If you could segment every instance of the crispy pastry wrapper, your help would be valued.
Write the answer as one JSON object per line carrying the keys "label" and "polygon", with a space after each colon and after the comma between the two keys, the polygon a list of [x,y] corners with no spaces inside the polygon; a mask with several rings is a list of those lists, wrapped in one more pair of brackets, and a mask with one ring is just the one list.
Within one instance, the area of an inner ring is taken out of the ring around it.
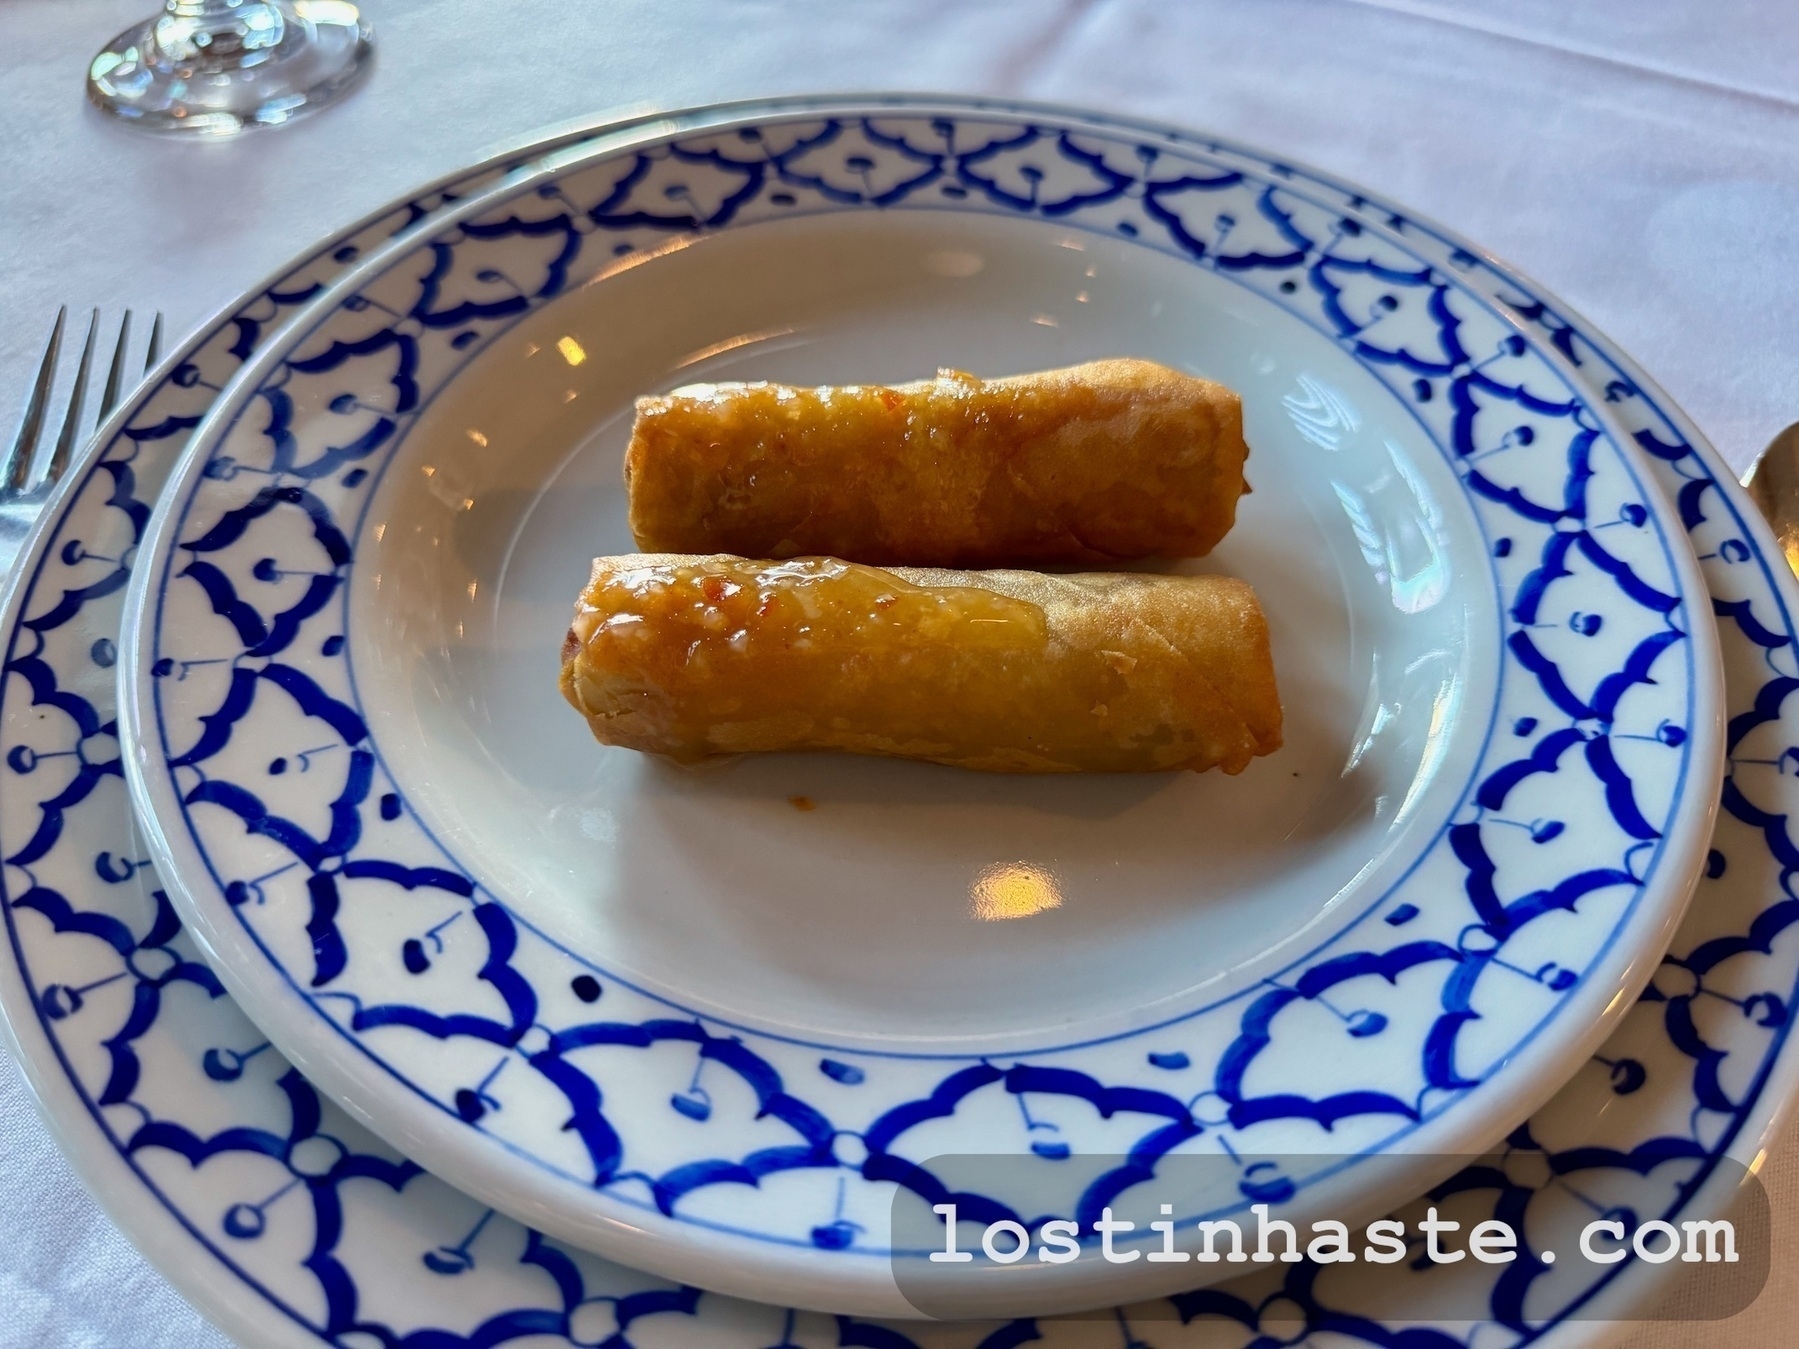
{"label": "crispy pastry wrapper", "polygon": [[725,556],[637,555],[597,558],[564,645],[561,689],[601,742],[689,761],[755,751],[830,750],[924,760],[998,773],[1130,772],[1219,767],[1233,774],[1281,744],[1281,715],[1265,621],[1251,586],[1231,577],[874,568],[824,557],[775,562]]}
{"label": "crispy pastry wrapper", "polygon": [[1090,564],[1150,556],[1187,557],[1207,554],[1233,525],[1246,454],[1239,397],[1224,386],[1141,359],[1116,359],[990,381],[946,369],[932,380],[892,387],[852,386],[804,389],[766,383],[697,385],[640,400],[625,463],[633,537],[644,550],[778,558],[824,554],[877,565],[991,566],[1009,563]]}

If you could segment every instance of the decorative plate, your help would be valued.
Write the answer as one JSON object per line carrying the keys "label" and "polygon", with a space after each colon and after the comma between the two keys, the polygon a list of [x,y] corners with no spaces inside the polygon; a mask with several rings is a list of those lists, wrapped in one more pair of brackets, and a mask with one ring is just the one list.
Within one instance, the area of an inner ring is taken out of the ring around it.
{"label": "decorative plate", "polygon": [[[123,591],[149,511],[195,420],[291,304],[344,265],[332,255],[366,248],[457,189],[449,184],[334,239],[195,338],[116,414],[62,484],[0,607],[7,657],[0,693],[0,843],[8,940],[0,950],[0,995],[16,1052],[72,1159],[115,1217],[186,1293],[245,1345],[709,1345],[740,1349],[795,1346],[1015,1345],[1068,1334],[1065,1325],[887,1327],[739,1303],[613,1267],[488,1213],[396,1157],[296,1075],[225,996],[157,888],[134,832],[115,750],[112,666]],[[1724,806],[1702,888],[1648,994],[1603,1048],[1501,1151],[1503,1183],[1482,1182],[1493,1209],[1521,1222],[1571,1187],[1607,1192],[1640,1214],[1676,1220],[1720,1212],[1719,1162],[1753,1160],[1778,1132],[1799,1068],[1787,1036],[1799,982],[1798,910],[1785,888],[1799,861],[1786,821],[1799,815],[1799,781],[1780,767],[1799,731],[1798,595],[1775,546],[1717,457],[1647,378],[1577,317],[1547,305],[1527,283],[1478,262],[1471,274],[1565,349],[1592,398],[1608,398],[1682,504],[1720,620],[1732,732]],[[1615,1267],[1559,1265],[1573,1285],[1482,1266],[1490,1318],[1474,1326],[1405,1327],[1392,1311],[1416,1305],[1421,1276],[1409,1263],[1362,1272],[1352,1297],[1321,1292],[1316,1266],[1293,1266],[1269,1286],[1179,1298],[1159,1310],[1192,1330],[1158,1329],[1156,1342],[1243,1345],[1326,1333],[1345,1343],[1494,1346],[1583,1339],[1577,1315],[1623,1316],[1654,1292],[1660,1272],[1631,1259]],[[1372,224],[1390,211],[1310,172],[1299,179]],[[1426,223],[1401,225],[1414,246],[1445,258],[1467,247]],[[1119,1335],[1135,1344],[1132,1314],[1119,1312]]]}
{"label": "decorative plate", "polygon": [[[300,1069],[408,1155],[465,1190],[570,1242],[720,1291],[858,1314],[907,1315],[891,1265],[929,1252],[889,1241],[891,1207],[947,1198],[943,1154],[1000,1151],[1037,1159],[1015,1187],[961,1193],[999,1213],[1091,1218],[1160,1184],[1159,1159],[1193,1151],[1240,1160],[1226,1184],[1172,1194],[1179,1226],[1275,1198],[1287,1217],[1367,1216],[1439,1178],[1437,1157],[1486,1148],[1567,1080],[1652,972],[1703,864],[1717,779],[1723,699],[1698,571],[1630,436],[1519,311],[1482,290],[1473,254],[1437,258],[1279,164],[1246,151],[1064,115],[937,105],[693,116],[624,144],[555,155],[357,264],[248,361],[197,432],[144,537],[122,649],[127,776],[176,907],[231,993]],[[617,467],[632,394],[716,375],[823,382],[905,378],[944,363],[998,374],[1124,351],[1188,365],[1243,390],[1257,491],[1211,563],[1254,581],[1271,616],[1293,746],[1240,777],[1003,779],[891,762],[783,756],[695,775],[588,744],[555,692],[556,652],[587,557],[627,549]],[[1194,1278],[1178,1266],[990,1267],[984,1310],[1012,1315],[1171,1292]],[[1105,1153],[1132,1160],[1071,1188],[1069,1157]]]}

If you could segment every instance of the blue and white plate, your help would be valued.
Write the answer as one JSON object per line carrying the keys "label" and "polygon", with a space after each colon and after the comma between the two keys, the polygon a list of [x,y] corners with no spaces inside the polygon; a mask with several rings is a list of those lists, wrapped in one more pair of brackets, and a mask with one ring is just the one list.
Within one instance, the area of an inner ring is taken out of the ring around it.
{"label": "blue and white plate", "polygon": [[[15,1050],[71,1158],[116,1218],[186,1294],[246,1345],[715,1345],[722,1349],[1014,1345],[1038,1339],[1085,1342],[1080,1324],[896,1328],[739,1303],[605,1264],[493,1215],[404,1162],[301,1080],[228,1000],[158,890],[130,817],[116,749],[112,679],[123,591],[154,500],[193,426],[237,367],[287,314],[351,258],[491,171],[439,187],[335,239],[201,333],[118,412],[57,493],[0,609],[7,655],[0,695],[0,838],[8,940],[0,950],[0,996]],[[1720,622],[1732,732],[1725,796],[1705,881],[1654,981],[1608,1042],[1503,1150],[1507,1184],[1483,1189],[1495,1211],[1521,1223],[1569,1190],[1607,1193],[1642,1215],[1686,1220],[1720,1212],[1719,1162],[1754,1160],[1776,1135],[1799,1074],[1787,1037],[1799,982],[1798,910],[1786,889],[1799,857],[1787,820],[1799,815],[1799,780],[1781,769],[1799,732],[1799,596],[1774,544],[1716,456],[1655,386],[1583,322],[1483,262],[1476,273],[1525,308],[1653,457],[1653,477],[1680,500]],[[1290,1342],[1314,1331],[1353,1344],[1397,1344],[1425,1278],[1409,1264],[1359,1270],[1356,1290],[1322,1290],[1312,1265],[1284,1270],[1273,1284],[1163,1305],[1157,1344]],[[1485,1267],[1489,1320],[1408,1335],[1407,1344],[1492,1346],[1582,1339],[1578,1315],[1623,1315],[1653,1292],[1658,1271],[1629,1260],[1615,1267],[1557,1266],[1567,1283]],[[1409,240],[1446,258],[1467,245],[1413,221]],[[1350,209],[1368,223],[1388,219],[1388,208],[1365,199]],[[1120,1311],[1119,1334],[1134,1343],[1132,1313]],[[1307,173],[1317,191],[1348,191]]]}
{"label": "blue and white plate", "polygon": [[[126,771],[173,903],[227,989],[298,1068],[404,1153],[477,1198],[584,1248],[724,1292],[860,1315],[906,1315],[892,1265],[928,1254],[889,1240],[895,1202],[927,1210],[955,1189],[1002,1212],[1083,1219],[1155,1189],[1181,1227],[1273,1198],[1290,1219],[1372,1216],[1506,1134],[1579,1068],[1650,976],[1704,864],[1721,761],[1723,696],[1704,583],[1630,430],[1496,273],[1257,153],[1069,114],[935,103],[694,114],[624,142],[556,154],[357,263],[245,363],[196,433],[144,535],[122,642]],[[1271,618],[1290,746],[1242,774],[1028,780],[868,760],[781,755],[696,774],[591,744],[555,689],[559,641],[591,555],[628,550],[618,466],[634,394],[706,378],[899,381],[945,364],[996,375],[1112,354],[1146,355],[1223,379],[1244,394],[1254,493],[1212,566],[1254,581]],[[990,1266],[984,1309],[1005,1316],[1171,1293],[1195,1278],[1179,1265]],[[1035,1158],[1006,1184],[957,1182],[935,1159],[977,1151]],[[1158,1164],[1181,1153],[1228,1154],[1242,1171],[1184,1190]],[[1129,1154],[1095,1179],[1069,1160]]]}

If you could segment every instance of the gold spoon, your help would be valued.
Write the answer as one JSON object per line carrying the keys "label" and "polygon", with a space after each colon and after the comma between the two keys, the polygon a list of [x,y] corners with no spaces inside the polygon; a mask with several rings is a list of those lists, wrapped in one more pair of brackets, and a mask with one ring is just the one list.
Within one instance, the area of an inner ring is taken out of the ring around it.
{"label": "gold spoon", "polygon": [[1740,480],[1773,530],[1789,566],[1799,577],[1799,423],[1794,423],[1776,435]]}

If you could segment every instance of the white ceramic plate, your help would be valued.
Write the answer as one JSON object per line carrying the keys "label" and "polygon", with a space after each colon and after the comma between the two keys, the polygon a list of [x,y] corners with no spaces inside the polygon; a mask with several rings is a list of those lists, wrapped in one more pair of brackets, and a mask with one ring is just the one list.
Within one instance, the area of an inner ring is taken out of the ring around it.
{"label": "white ceramic plate", "polygon": [[[1319,1154],[1280,1178],[1173,1196],[1183,1221],[1282,1196],[1288,1217],[1364,1215],[1434,1179],[1430,1157],[1486,1147],[1571,1074],[1651,973],[1703,861],[1714,792],[1722,702],[1702,583],[1623,428],[1462,252],[1440,258],[1288,168],[1243,151],[1079,117],[937,105],[692,118],[628,146],[560,155],[357,266],[244,368],[197,435],[145,538],[123,671],[131,779],[176,903],[229,987],[284,1052],[392,1142],[465,1189],[566,1239],[722,1290],[865,1314],[901,1314],[888,1205],[942,1198],[941,1154],[1002,1151],[1037,1157],[1041,1176],[992,1202],[1035,1213],[1071,1155],[1180,1153]],[[588,743],[554,691],[555,652],[588,556],[627,548],[616,471],[632,394],[715,375],[817,382],[908,378],[945,363],[997,374],[1127,351],[1219,376],[1244,392],[1256,493],[1212,565],[1255,581],[1272,621],[1292,746],[1241,776],[1023,781],[881,762],[782,756],[692,775]],[[1168,1292],[1194,1280],[1178,1267],[1092,1263],[1006,1272],[987,1305],[1006,1314]],[[999,873],[1034,899],[999,923],[984,900]],[[1070,1215],[1129,1191],[1112,1173],[1066,1196]]]}
{"label": "white ceramic plate", "polygon": [[[437,1337],[450,1343],[594,1345],[616,1332],[615,1346],[957,1346],[1085,1342],[1093,1326],[871,1327],[679,1290],[558,1246],[483,1210],[397,1160],[295,1075],[219,990],[154,895],[106,736],[115,712],[109,677],[126,579],[149,511],[197,415],[294,302],[344,265],[332,255],[367,248],[435,204],[453,187],[431,190],[332,240],[196,336],[123,406],[63,482],[0,605],[7,660],[0,688],[0,836],[8,941],[0,946],[0,997],[14,1049],[71,1158],[114,1216],[184,1292],[245,1345],[358,1345]],[[1799,817],[1799,781],[1768,762],[1797,735],[1795,593],[1778,551],[1721,463],[1654,385],[1575,316],[1544,306],[1533,322],[1568,345],[1594,398],[1608,397],[1654,458],[1656,480],[1681,496],[1721,622],[1734,747],[1712,864],[1656,984],[1607,1044],[1529,1124],[1528,1141],[1505,1153],[1512,1192],[1490,1192],[1516,1222],[1569,1186],[1611,1194],[1638,1212],[1678,1221],[1720,1212],[1719,1160],[1753,1161],[1778,1132],[1799,1064],[1788,1037],[1799,978],[1793,907],[1782,883],[1797,853],[1783,820]],[[1347,1288],[1302,1264],[1273,1285],[1231,1290],[1208,1309],[1182,1304],[1192,1328],[1139,1326],[1140,1309],[1119,1312],[1122,1337],[1236,1346],[1326,1329],[1348,1344],[1392,1345],[1428,1294],[1411,1264],[1366,1270]],[[1619,1266],[1535,1268],[1523,1282],[1484,1266],[1491,1320],[1436,1330],[1446,1344],[1586,1343],[1594,1326],[1571,1317],[1624,1314],[1657,1291],[1662,1271],[1631,1260]],[[1537,303],[1531,285],[1483,266],[1479,274],[1517,300]],[[315,1165],[320,1138],[362,1163],[333,1173]],[[1465,244],[1416,224],[1411,237],[1447,255]],[[65,769],[87,747],[86,792],[72,798]],[[389,1184],[370,1176],[369,1158],[387,1162]]]}

